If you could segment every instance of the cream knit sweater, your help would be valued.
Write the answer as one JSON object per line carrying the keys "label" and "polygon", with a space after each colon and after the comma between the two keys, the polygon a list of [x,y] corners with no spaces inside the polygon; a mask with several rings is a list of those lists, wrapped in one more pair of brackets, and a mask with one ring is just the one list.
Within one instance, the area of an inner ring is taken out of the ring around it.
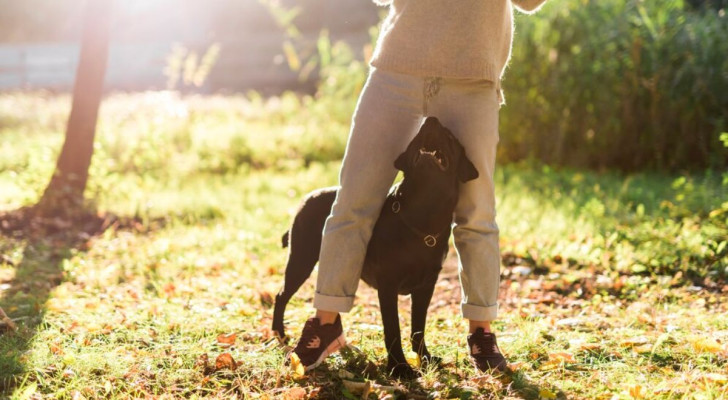
{"label": "cream knit sweater", "polygon": [[373,0],[379,5],[391,5],[389,14],[383,22],[380,35],[371,62],[372,66],[385,70],[421,76],[453,78],[476,78],[492,81],[500,90],[500,80],[510,56],[513,33],[513,5],[525,13],[535,12],[546,0]]}

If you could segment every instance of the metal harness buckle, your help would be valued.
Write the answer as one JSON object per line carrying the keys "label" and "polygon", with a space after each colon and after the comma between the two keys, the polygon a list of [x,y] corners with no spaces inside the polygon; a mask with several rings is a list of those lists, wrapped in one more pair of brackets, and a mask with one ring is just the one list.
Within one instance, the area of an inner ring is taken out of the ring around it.
{"label": "metal harness buckle", "polygon": [[426,246],[431,248],[435,246],[437,243],[437,238],[432,235],[428,235],[424,238],[424,242]]}

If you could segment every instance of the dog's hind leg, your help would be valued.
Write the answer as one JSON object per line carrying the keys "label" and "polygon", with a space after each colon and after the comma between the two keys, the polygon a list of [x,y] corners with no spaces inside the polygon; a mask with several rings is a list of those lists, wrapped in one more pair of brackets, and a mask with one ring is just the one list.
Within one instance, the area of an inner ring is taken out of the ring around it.
{"label": "dog's hind leg", "polygon": [[291,245],[288,262],[286,267],[283,287],[280,292],[276,295],[273,318],[273,332],[278,335],[280,340],[285,342],[284,313],[287,305],[291,298],[303,284],[311,274],[318,260],[318,250],[320,247],[320,235],[317,243],[309,243],[317,240],[302,240],[299,236],[291,235]]}
{"label": "dog's hind leg", "polygon": [[325,221],[330,212],[336,193],[335,189],[324,189],[312,193],[305,201],[295,218],[289,233],[282,238],[282,245],[289,245],[289,255],[284,278],[284,286],[277,295],[275,301],[272,330],[278,335],[280,340],[285,342],[284,314],[286,306],[291,298],[309,277],[318,261]]}
{"label": "dog's hind leg", "polygon": [[285,341],[284,314],[287,303],[311,274],[318,261],[325,221],[331,210],[336,194],[336,188],[326,188],[310,193],[295,218],[289,233],[283,237],[282,242],[283,246],[289,245],[289,255],[284,278],[284,286],[277,295],[275,301],[272,329],[278,336],[281,341]]}

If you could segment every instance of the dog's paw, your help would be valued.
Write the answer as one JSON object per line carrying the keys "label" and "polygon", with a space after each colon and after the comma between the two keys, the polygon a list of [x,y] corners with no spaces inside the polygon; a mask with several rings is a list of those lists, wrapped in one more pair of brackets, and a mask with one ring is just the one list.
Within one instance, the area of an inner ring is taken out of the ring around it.
{"label": "dog's paw", "polygon": [[289,337],[284,334],[282,329],[280,330],[273,330],[273,337],[275,338],[279,345],[285,347],[287,346],[290,339]]}
{"label": "dog's paw", "polygon": [[441,357],[433,356],[429,354],[426,354],[419,357],[421,369],[422,368],[436,367],[434,368],[439,369],[442,367],[443,360]]}
{"label": "dog's paw", "polygon": [[419,371],[412,368],[409,364],[405,363],[397,363],[389,362],[387,366],[389,373],[393,378],[403,380],[412,380],[418,378],[420,375]]}

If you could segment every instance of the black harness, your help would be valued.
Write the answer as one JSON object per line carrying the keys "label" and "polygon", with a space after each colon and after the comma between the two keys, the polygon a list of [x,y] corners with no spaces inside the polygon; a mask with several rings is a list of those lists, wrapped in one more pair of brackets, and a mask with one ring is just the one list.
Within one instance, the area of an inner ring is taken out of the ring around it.
{"label": "black harness", "polygon": [[[403,224],[414,233],[418,236],[422,238],[424,243],[427,247],[431,248],[436,246],[440,237],[446,230],[444,229],[437,233],[428,233],[421,230],[416,227],[412,224],[405,218],[403,214],[400,214],[401,208],[401,204],[398,200],[394,200],[391,205],[391,211],[395,214],[397,214]],[[451,228],[448,225],[447,230]]]}

